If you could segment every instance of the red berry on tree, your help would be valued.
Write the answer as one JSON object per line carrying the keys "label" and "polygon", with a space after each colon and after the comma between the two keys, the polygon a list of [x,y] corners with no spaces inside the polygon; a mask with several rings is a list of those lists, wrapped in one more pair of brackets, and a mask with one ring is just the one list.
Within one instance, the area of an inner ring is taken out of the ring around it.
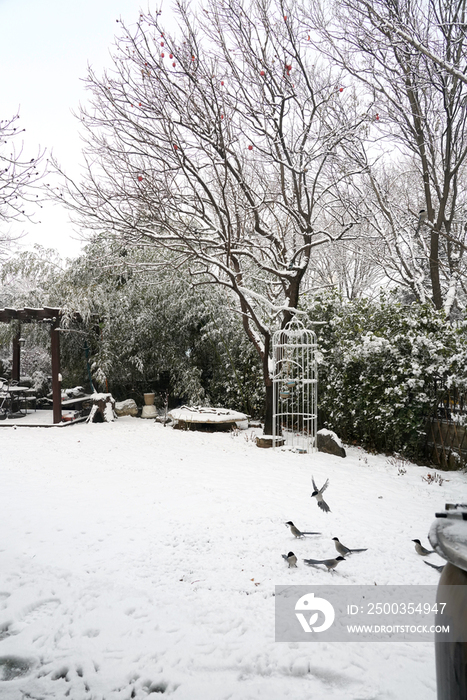
{"label": "red berry on tree", "polygon": [[162,40],[161,44],[162,48],[164,46],[164,42]]}
{"label": "red berry on tree", "polygon": [[344,88],[342,86],[340,89],[339,87],[339,92],[341,92],[342,93]]}
{"label": "red berry on tree", "polygon": [[260,73],[261,76],[264,76],[265,75],[265,71],[263,69]]}
{"label": "red berry on tree", "polygon": [[250,144],[248,147],[248,150],[251,150],[249,151],[253,150],[253,145]]}
{"label": "red berry on tree", "polygon": [[165,55],[162,51],[161,56],[163,59]]}
{"label": "red berry on tree", "polygon": [[173,54],[169,54],[169,58],[172,59],[173,58]]}
{"label": "red berry on tree", "polygon": [[137,178],[140,183],[143,179],[143,177],[139,175]]}
{"label": "red berry on tree", "polygon": [[172,64],[174,68],[176,65],[176,63],[174,62]]}
{"label": "red berry on tree", "polygon": [[174,144],[174,150],[177,150],[178,149],[178,145],[176,144]]}

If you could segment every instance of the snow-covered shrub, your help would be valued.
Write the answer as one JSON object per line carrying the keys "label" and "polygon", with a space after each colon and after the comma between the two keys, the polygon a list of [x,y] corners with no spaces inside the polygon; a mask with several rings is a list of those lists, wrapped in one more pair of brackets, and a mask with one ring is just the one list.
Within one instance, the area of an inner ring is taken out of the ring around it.
{"label": "snow-covered shrub", "polygon": [[232,312],[226,314],[215,313],[211,314],[211,318],[201,329],[200,339],[205,353],[211,348],[209,367],[205,367],[204,379],[212,403],[216,406],[224,406],[245,412],[250,415],[257,417],[263,415],[264,403],[264,386],[262,382],[262,372],[258,357],[252,345],[245,336],[237,315]]}
{"label": "snow-covered shrub", "polygon": [[316,326],[319,346],[323,354],[319,375],[319,400],[320,422],[338,433],[346,441],[356,441],[379,450],[397,451],[413,458],[417,457],[423,449],[427,419],[432,415],[442,389],[450,386],[467,387],[466,361],[467,356],[466,323],[452,325],[447,322],[443,312],[437,311],[429,304],[402,304],[395,293],[387,293],[375,301],[361,299],[346,303],[336,296],[319,297],[309,306],[310,318],[315,321],[327,321],[323,326]]}
{"label": "snow-covered shrub", "polygon": [[39,370],[35,370],[32,374],[32,385],[36,396],[41,397],[46,396],[49,392],[51,388],[50,383],[47,376],[43,371]]}
{"label": "snow-covered shrub", "polygon": [[[122,255],[97,241],[87,249],[86,253],[72,264],[63,278],[61,293],[66,304],[89,319],[86,335],[63,333],[62,363],[66,370],[63,375],[74,384],[84,382],[86,370],[83,343],[86,337],[93,380],[100,391],[111,391],[117,400],[132,397],[140,401],[144,392],[151,390],[158,394],[169,389],[172,400],[177,397],[185,403],[223,406],[257,415],[263,409],[264,399],[261,370],[254,349],[245,337],[239,316],[233,311],[228,294],[211,286],[194,287],[186,269],[172,270],[169,259],[164,266],[159,252],[131,250]],[[99,318],[98,328],[92,318],[92,313]],[[102,265],[96,266],[95,259],[102,259]]]}
{"label": "snow-covered shrub", "polygon": [[[0,306],[58,306],[65,312],[64,327],[60,332],[62,387],[79,385],[105,392],[111,391],[117,400],[133,397],[141,404],[143,393],[151,390],[164,395],[168,389],[172,400],[179,399],[187,403],[222,406],[243,411],[255,416],[262,414],[264,406],[264,390],[258,357],[244,333],[239,315],[234,312],[234,305],[225,290],[207,286],[193,287],[188,268],[173,269],[169,257],[163,258],[159,251],[131,249],[127,251],[104,236],[88,246],[83,254],[64,269],[54,252],[36,246],[35,251],[18,254],[2,266],[0,277]],[[35,371],[50,375],[50,329],[47,324],[23,324],[21,332],[27,341],[22,352],[22,370],[31,376]],[[4,374],[11,372],[11,341],[18,328],[12,324],[0,324],[0,363],[3,359]],[[67,314],[71,318],[76,310],[82,315],[83,322],[66,324]]]}

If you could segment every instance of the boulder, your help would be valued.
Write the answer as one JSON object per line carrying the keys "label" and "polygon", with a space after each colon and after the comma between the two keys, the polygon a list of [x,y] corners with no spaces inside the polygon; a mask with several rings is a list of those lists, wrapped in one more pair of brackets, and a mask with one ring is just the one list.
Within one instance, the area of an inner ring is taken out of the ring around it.
{"label": "boulder", "polygon": [[346,457],[346,453],[341,441],[337,435],[332,431],[326,429],[322,429],[317,432],[316,438],[318,451],[342,457]]}
{"label": "boulder", "polygon": [[118,416],[138,416],[138,408],[136,402],[132,399],[128,399],[120,402],[116,402],[115,407],[115,411]]}

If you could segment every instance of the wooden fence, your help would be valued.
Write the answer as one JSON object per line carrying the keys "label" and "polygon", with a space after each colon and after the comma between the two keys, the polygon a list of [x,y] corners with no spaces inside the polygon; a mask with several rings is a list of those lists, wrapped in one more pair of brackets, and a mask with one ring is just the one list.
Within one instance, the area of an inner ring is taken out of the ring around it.
{"label": "wooden fence", "polygon": [[452,470],[467,467],[467,393],[451,388],[442,393],[433,415],[429,420],[426,427],[426,449],[427,457],[437,466],[443,469]]}

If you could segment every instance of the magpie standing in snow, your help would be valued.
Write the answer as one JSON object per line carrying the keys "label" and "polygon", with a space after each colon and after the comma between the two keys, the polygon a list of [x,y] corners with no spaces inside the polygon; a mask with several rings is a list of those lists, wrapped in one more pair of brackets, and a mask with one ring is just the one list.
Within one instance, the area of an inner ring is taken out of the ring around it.
{"label": "magpie standing in snow", "polygon": [[327,479],[323,486],[319,490],[312,475],[312,484],[314,490],[310,497],[315,497],[318,505],[324,512],[330,512],[330,509],[328,505],[324,500],[322,495],[328,486],[329,482],[329,479]]}
{"label": "magpie standing in snow", "polygon": [[283,559],[288,562],[289,568],[293,567],[297,568],[297,558],[294,553],[290,551],[286,556],[286,554],[282,554]]}
{"label": "magpie standing in snow", "polygon": [[289,527],[291,532],[296,538],[300,538],[304,536],[305,535],[318,535],[322,533],[317,532],[303,532],[298,529],[294,524],[292,521],[289,521],[284,524]]}
{"label": "magpie standing in snow", "polygon": [[432,553],[434,553],[434,550],[428,550],[422,546],[419,539],[415,539],[411,540],[415,543],[415,549],[418,554],[422,556],[426,556]]}
{"label": "magpie standing in snow", "polygon": [[345,560],[345,558],[341,556],[337,556],[336,558],[324,560],[306,559],[302,561],[309,566],[323,565],[327,568],[328,572],[332,572],[340,562]]}
{"label": "magpie standing in snow", "polygon": [[338,553],[344,557],[350,554],[355,553],[367,551],[367,549],[350,549],[341,543],[337,537],[333,537],[335,538],[332,538],[335,544],[335,547]]}

